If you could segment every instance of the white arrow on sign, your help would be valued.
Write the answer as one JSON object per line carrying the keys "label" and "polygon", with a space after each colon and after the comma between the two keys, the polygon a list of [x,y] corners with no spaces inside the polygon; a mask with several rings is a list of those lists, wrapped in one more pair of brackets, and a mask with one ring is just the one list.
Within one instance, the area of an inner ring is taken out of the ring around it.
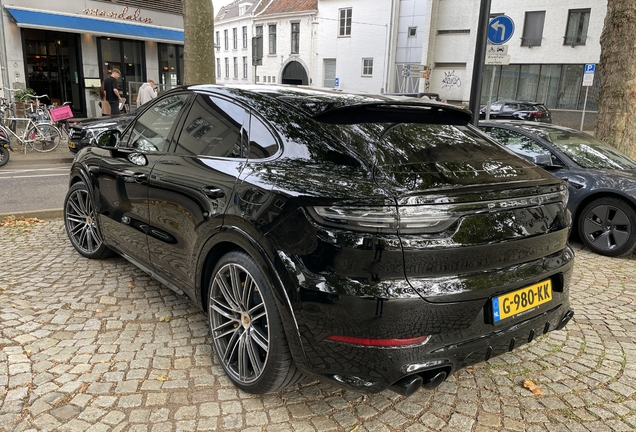
{"label": "white arrow on sign", "polygon": [[493,22],[491,25],[492,28],[497,31],[501,30],[501,40],[504,41],[505,39],[505,31],[506,27],[497,20],[498,21]]}

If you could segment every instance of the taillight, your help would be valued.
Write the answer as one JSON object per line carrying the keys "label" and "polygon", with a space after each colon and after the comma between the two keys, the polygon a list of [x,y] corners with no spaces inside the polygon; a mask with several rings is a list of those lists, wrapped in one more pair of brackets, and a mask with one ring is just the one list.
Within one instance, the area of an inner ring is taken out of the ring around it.
{"label": "taillight", "polygon": [[533,111],[535,112],[530,112],[529,115],[532,118],[541,118],[545,116],[546,115],[542,112],[538,111]]}
{"label": "taillight", "polygon": [[403,347],[421,345],[425,344],[429,340],[430,336],[424,336],[409,338],[378,339],[372,338],[364,338],[336,335],[330,335],[325,339],[333,342],[337,342],[360,346],[388,348],[397,347]]}
{"label": "taillight", "polygon": [[395,233],[399,231],[405,233],[437,233],[443,231],[453,224],[459,218],[455,215],[450,215],[444,208],[433,206],[408,206],[400,207],[399,212],[392,206],[375,207],[323,206],[315,206],[308,209],[311,216],[320,224],[354,231],[377,233]]}

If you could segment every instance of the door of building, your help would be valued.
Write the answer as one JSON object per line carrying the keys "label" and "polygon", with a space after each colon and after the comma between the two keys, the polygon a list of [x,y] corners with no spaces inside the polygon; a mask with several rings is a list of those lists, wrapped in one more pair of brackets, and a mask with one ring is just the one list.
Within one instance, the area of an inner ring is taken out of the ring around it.
{"label": "door of building", "polygon": [[26,70],[26,86],[33,89],[37,95],[49,95],[49,100],[44,99],[43,102],[60,105],[65,102],[71,102],[73,112],[76,117],[84,117],[86,112],[82,69],[81,64],[81,53],[79,34],[23,28],[22,33]]}
{"label": "door of building", "polygon": [[145,82],[145,55],[144,42],[142,41],[119,39],[107,37],[101,37],[97,39],[98,45],[98,56],[101,67],[100,70],[100,78],[102,81],[110,75],[113,69],[119,69],[121,73],[121,77],[117,80],[120,94],[125,98],[130,106],[136,106],[136,100],[131,100],[131,96],[136,97],[136,92],[132,95],[128,95],[128,82]]}

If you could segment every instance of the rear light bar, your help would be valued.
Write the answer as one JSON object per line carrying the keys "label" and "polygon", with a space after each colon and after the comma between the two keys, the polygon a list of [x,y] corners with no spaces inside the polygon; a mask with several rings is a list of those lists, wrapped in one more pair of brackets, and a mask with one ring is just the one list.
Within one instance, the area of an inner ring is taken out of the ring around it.
{"label": "rear light bar", "polygon": [[334,342],[338,342],[357,346],[376,347],[386,348],[399,347],[403,347],[421,345],[425,344],[430,338],[430,336],[424,336],[409,338],[379,339],[369,338],[362,338],[338,335],[330,335],[325,339]]}

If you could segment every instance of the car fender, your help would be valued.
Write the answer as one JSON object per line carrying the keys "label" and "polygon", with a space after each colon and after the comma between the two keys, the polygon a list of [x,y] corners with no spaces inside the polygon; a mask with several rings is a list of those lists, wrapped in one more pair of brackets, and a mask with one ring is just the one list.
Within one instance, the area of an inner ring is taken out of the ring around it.
{"label": "car fender", "polygon": [[305,352],[300,337],[299,327],[293,309],[289,293],[292,289],[291,280],[286,271],[280,272],[286,268],[273,248],[269,248],[269,252],[260,244],[268,241],[262,238],[260,243],[245,231],[237,227],[231,226],[223,226],[206,241],[199,255],[199,260],[196,267],[197,271],[196,301],[207,314],[207,300],[202,294],[207,291],[207,281],[210,277],[217,260],[225,253],[239,248],[245,251],[259,265],[273,290],[273,294],[277,304],[289,346],[295,362],[301,366],[307,364]]}

